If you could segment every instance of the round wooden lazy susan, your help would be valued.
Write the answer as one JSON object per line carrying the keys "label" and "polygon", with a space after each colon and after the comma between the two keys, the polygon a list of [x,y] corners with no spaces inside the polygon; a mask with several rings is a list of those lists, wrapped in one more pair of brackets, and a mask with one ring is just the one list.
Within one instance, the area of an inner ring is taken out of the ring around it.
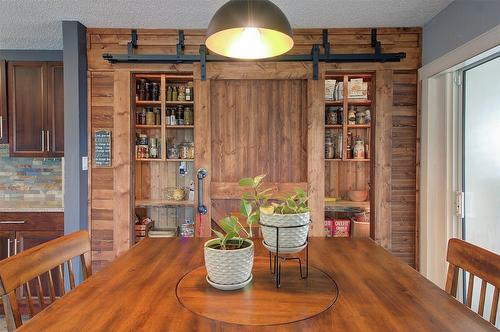
{"label": "round wooden lazy susan", "polygon": [[284,264],[281,287],[277,290],[273,277],[269,269],[269,262],[267,258],[255,257],[253,272],[253,281],[243,289],[232,291],[224,291],[216,289],[209,285],[206,280],[207,273],[204,266],[199,267],[188,273],[177,283],[176,294],[179,302],[190,311],[207,318],[224,322],[245,325],[273,325],[289,323],[310,318],[330,308],[335,302],[338,297],[338,287],[334,280],[324,272],[309,265],[309,275],[307,279],[301,279],[297,263],[290,261]]}

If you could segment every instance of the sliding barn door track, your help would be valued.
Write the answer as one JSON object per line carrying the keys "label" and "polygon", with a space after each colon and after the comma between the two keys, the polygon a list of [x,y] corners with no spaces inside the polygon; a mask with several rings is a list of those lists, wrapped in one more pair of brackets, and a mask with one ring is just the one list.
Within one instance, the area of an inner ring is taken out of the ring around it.
{"label": "sliding barn door track", "polygon": [[[293,54],[264,59],[260,59],[257,61],[288,62],[307,62],[309,61],[313,63],[313,79],[318,80],[318,66],[319,62],[333,63],[366,62],[398,62],[406,57],[406,53],[402,52],[396,53],[381,53],[381,44],[377,37],[377,29],[371,29],[371,45],[374,49],[374,53],[356,54],[332,54],[330,51],[330,45],[328,35],[328,29],[323,29],[323,45],[313,44],[310,54]],[[103,58],[112,64],[119,63],[192,63],[200,62],[201,66],[201,80],[206,80],[206,62],[227,62],[256,61],[254,60],[241,60],[208,53],[205,45],[200,45],[199,51],[199,55],[184,54],[184,31],[179,29],[179,39],[176,48],[176,54],[135,54],[134,51],[137,47],[137,30],[132,30],[131,35],[131,40],[128,44],[128,54],[103,54]],[[323,52],[320,51],[322,46]]]}

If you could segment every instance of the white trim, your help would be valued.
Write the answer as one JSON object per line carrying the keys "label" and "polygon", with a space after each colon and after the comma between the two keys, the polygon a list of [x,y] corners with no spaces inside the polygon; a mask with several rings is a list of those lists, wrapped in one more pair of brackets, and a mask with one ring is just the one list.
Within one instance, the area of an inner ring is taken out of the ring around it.
{"label": "white trim", "polygon": [[447,242],[450,237],[460,236],[461,231],[454,213],[454,192],[458,190],[460,184],[458,176],[461,167],[458,163],[460,156],[460,123],[461,119],[460,108],[460,88],[454,84],[454,72],[465,66],[488,56],[500,50],[500,25],[494,28],[419,69],[419,78],[421,89],[421,150],[420,177],[419,236],[419,264],[421,274],[443,288],[446,274],[446,254]]}

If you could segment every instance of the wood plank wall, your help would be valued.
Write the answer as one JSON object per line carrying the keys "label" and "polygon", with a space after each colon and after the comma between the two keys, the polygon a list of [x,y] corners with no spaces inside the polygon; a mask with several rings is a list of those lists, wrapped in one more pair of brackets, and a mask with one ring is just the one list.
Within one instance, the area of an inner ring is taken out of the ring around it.
{"label": "wood plank wall", "polygon": [[[377,82],[383,78],[384,91],[391,91],[391,95],[386,97],[382,105],[377,97],[376,112],[386,114],[386,118],[380,130],[384,130],[383,143],[388,150],[384,156],[376,158],[377,167],[383,167],[379,172],[375,171],[375,186],[385,184],[386,188],[377,196],[374,208],[380,216],[376,240],[411,266],[416,266],[416,250],[418,222],[416,216],[418,188],[416,175],[417,163],[417,71],[421,64],[421,28],[378,28],[378,37],[382,44],[382,52],[406,52],[407,58],[398,63],[370,63],[324,64],[321,69],[328,72],[373,72],[376,76]],[[102,59],[102,53],[126,53],[131,29],[107,29],[93,28],[87,30],[89,81],[89,131],[92,135],[96,128],[116,128],[115,118],[119,112],[115,106],[114,90],[119,70],[148,70],[165,71],[172,70],[195,71],[195,65],[160,65],[126,64],[112,65]],[[118,174],[126,173],[126,169],[116,169],[117,163],[111,168],[95,168],[92,161],[89,176],[89,205],[92,235],[93,263],[95,269],[99,270],[116,257],[129,244],[125,242],[129,225],[122,225],[126,221],[117,219],[119,213],[115,210],[119,203],[130,204],[128,200],[116,192],[119,181],[115,181]],[[329,29],[332,53],[365,53],[373,51],[370,44],[370,29]],[[138,54],[174,53],[178,30],[149,29],[138,31]],[[291,54],[309,53],[312,44],[322,44],[322,29],[295,29],[295,44]],[[196,54],[204,40],[204,30],[185,30],[186,54]],[[92,138],[89,138],[89,156],[92,156]]]}

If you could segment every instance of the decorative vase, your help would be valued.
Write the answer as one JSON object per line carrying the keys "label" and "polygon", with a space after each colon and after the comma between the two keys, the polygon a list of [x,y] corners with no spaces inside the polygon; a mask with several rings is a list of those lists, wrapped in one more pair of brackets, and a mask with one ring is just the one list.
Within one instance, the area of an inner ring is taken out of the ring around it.
{"label": "decorative vase", "polygon": [[[271,247],[276,247],[277,227],[280,227],[278,235],[279,235],[279,245],[278,249],[285,248],[297,248],[302,246],[306,243],[310,220],[310,215],[309,211],[304,213],[290,214],[269,214],[261,213],[260,218],[260,225],[265,244]],[[297,227],[284,228],[288,226],[295,226]]]}
{"label": "decorative vase", "polygon": [[[215,287],[221,289],[235,289],[244,287],[251,278],[251,273],[253,265],[254,253],[254,245],[252,241],[248,239],[242,240],[250,245],[240,249],[228,250],[217,249],[209,247],[213,244],[216,243],[217,239],[213,239],[206,242],[204,246],[204,254],[205,264],[208,274],[209,282]],[[229,242],[237,241],[239,239],[233,239]],[[229,287],[216,287],[219,285]],[[237,284],[236,288],[230,286],[233,286]]]}

